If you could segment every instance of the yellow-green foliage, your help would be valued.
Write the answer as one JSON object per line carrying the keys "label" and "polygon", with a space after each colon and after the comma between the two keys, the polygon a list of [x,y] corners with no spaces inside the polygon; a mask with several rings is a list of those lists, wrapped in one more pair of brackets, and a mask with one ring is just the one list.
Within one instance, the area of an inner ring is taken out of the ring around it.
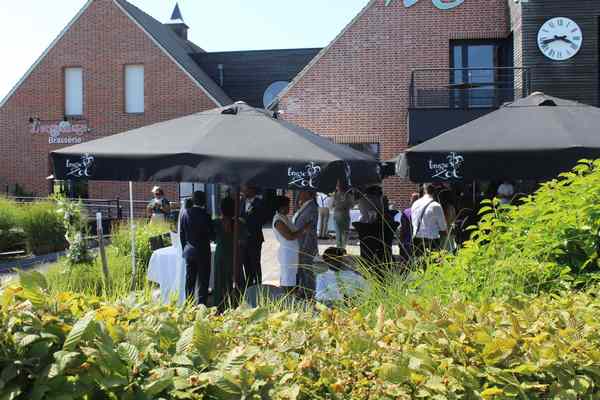
{"label": "yellow-green foliage", "polygon": [[468,303],[453,300],[446,305],[431,302],[364,315],[355,309],[344,313],[323,308],[310,312],[285,311],[270,313],[265,309],[240,309],[218,316],[204,308],[176,308],[129,300],[116,303],[104,303],[95,298],[64,293],[49,297],[43,275],[34,273],[21,276],[21,285],[6,289],[0,297],[0,394],[9,399],[103,398],[126,399],[394,399],[429,398],[435,399],[548,398],[570,399],[597,398],[600,394],[600,300],[593,294],[544,295],[537,298],[524,297],[508,302]]}
{"label": "yellow-green foliage", "polygon": [[577,168],[545,184],[532,196],[525,199],[517,206],[505,206],[496,201],[484,203],[481,220],[469,243],[454,256],[450,256],[438,263],[431,263],[416,282],[416,293],[420,295],[449,296],[456,292],[468,298],[474,298],[517,295],[523,293],[538,293],[542,291],[557,291],[572,287],[580,288],[599,281],[600,221],[600,161],[583,161]]}

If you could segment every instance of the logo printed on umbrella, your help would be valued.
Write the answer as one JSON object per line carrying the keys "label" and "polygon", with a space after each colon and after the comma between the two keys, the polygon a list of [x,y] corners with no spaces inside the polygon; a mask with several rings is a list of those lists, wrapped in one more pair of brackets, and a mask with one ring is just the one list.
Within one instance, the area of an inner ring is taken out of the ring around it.
{"label": "logo printed on umbrella", "polygon": [[432,178],[436,178],[444,180],[455,179],[459,179],[463,178],[459,174],[459,170],[464,161],[464,157],[453,152],[446,156],[447,162],[436,163],[430,159],[429,162],[429,169],[433,172]]}
{"label": "logo printed on umbrella", "polygon": [[288,168],[289,186],[295,186],[301,188],[307,188],[316,189],[317,181],[321,173],[321,167],[313,162],[305,166],[304,170],[294,170],[292,166]]}
{"label": "logo printed on umbrella", "polygon": [[94,157],[89,154],[85,154],[81,156],[81,161],[77,162],[71,162],[69,158],[66,161],[66,168],[69,170],[66,175],[78,178],[91,177],[91,168],[94,162]]}

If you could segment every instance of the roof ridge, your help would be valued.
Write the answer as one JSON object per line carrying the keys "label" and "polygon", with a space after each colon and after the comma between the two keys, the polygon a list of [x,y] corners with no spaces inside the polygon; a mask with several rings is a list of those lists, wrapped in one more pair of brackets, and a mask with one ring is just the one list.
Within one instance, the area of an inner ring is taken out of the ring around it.
{"label": "roof ridge", "polygon": [[231,99],[225,92],[192,58],[192,54],[200,54],[167,26],[139,8],[126,0],[113,0],[113,2],[143,30],[159,48],[165,52],[204,92],[216,105],[221,106],[232,103]]}
{"label": "roof ridge", "polygon": [[260,49],[240,50],[236,50],[214,51],[206,51],[201,54],[205,54],[209,55],[211,54],[236,53],[261,52],[289,51],[298,50],[322,50],[324,47],[293,47],[291,48],[269,49]]}

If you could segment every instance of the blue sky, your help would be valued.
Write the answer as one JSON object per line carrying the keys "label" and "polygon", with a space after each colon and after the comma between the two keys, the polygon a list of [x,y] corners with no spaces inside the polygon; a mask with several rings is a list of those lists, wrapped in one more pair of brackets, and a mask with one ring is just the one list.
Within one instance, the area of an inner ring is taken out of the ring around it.
{"label": "blue sky", "polygon": [[[322,47],[328,44],[355,15],[366,5],[369,0],[178,0],[185,21],[191,28],[191,40],[208,51],[310,47]],[[0,99],[4,97],[84,4],[86,0],[1,0],[0,5],[0,50],[3,60],[0,66]],[[129,0],[134,4],[162,22],[168,21],[176,0]]]}

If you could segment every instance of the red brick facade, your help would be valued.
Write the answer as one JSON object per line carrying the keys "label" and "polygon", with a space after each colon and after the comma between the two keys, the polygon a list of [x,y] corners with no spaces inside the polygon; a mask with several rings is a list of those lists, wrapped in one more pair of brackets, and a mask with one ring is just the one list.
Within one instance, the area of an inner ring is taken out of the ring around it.
{"label": "red brick facade", "polygon": [[[412,70],[424,68],[450,68],[449,45],[451,39],[471,39],[506,38],[510,32],[509,10],[506,0],[466,0],[460,7],[445,11],[435,8],[430,0],[422,0],[410,8],[405,8],[402,1],[397,0],[388,7],[384,6],[384,0],[373,0],[349,27],[297,79],[291,89],[283,94],[279,106],[285,118],[320,133],[334,137],[337,142],[353,143],[362,142],[380,142],[382,160],[394,157],[408,146],[407,115],[409,103],[409,87]],[[386,180],[385,189],[394,204],[405,205],[415,185],[394,178]]]}
{"label": "red brick facade", "polygon": [[[94,0],[11,96],[0,110],[0,183],[3,192],[8,185],[18,184],[40,196],[48,195],[49,185],[45,178],[51,173],[48,159],[49,153],[62,146],[48,144],[48,134],[34,134],[30,132],[29,117],[37,117],[45,121],[60,121],[64,114],[64,67],[79,67],[83,68],[84,96],[84,118],[93,132],[84,135],[86,141],[135,128],[212,108],[216,105],[193,80],[152,41],[148,35],[111,0]],[[145,68],[145,113],[138,115],[126,114],[124,104],[124,67],[129,64],[143,64]],[[127,198],[127,183],[110,183],[90,182],[90,198]],[[149,199],[152,184],[136,184],[136,200]],[[175,200],[177,195],[177,185],[166,184],[168,197]]]}

